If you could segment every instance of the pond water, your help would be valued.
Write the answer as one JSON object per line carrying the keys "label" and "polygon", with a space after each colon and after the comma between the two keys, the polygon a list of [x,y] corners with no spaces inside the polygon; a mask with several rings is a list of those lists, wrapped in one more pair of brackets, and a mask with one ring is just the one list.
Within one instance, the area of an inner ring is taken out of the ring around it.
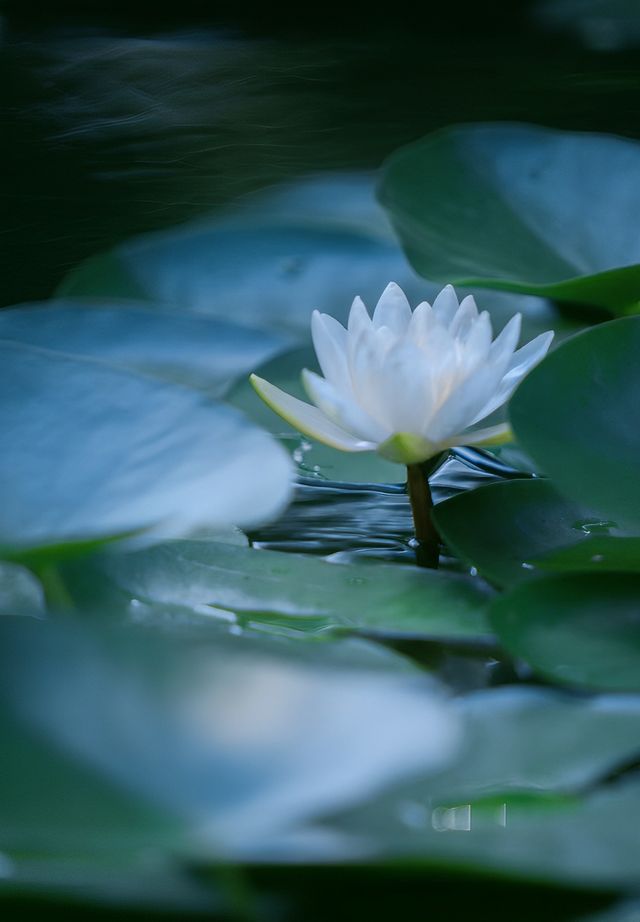
{"label": "pond water", "polygon": [[[518,152],[564,135],[508,131],[501,200],[492,212],[479,168],[458,218],[501,266],[524,239],[538,256],[498,290],[474,290],[498,333],[515,310],[523,311],[523,342],[552,327],[562,345],[544,361],[549,374],[519,387],[509,412],[521,442],[492,449],[449,448],[430,479],[443,544],[439,574],[414,567],[413,523],[402,467],[374,454],[343,454],[298,434],[261,403],[247,381],[252,370],[300,397],[299,369],[314,366],[308,325],[314,306],[343,318],[356,292],[371,302],[391,278],[404,286],[412,305],[440,289],[419,264],[438,248],[438,212],[409,258],[375,192],[383,165],[396,150],[442,128],[479,122],[509,122],[640,139],[640,5],[622,0],[547,0],[356,11],[301,8],[295,19],[272,6],[183,2],[172,15],[115,2],[59,6],[0,1],[0,199],[3,204],[0,311],[3,428],[16,430],[0,472],[7,482],[0,506],[0,722],[7,731],[7,781],[0,784],[0,878],[15,878],[16,901],[33,884],[117,907],[137,904],[240,919],[352,918],[356,898],[364,915],[424,919],[426,888],[434,895],[431,917],[632,922],[639,914],[633,899],[597,916],[601,907],[640,890],[637,866],[640,546],[637,410],[640,327],[630,312],[637,244],[638,151],[577,141],[537,201],[538,165],[520,175]],[[445,186],[456,143],[468,144],[485,166],[502,154],[471,131],[445,134],[433,184]],[[526,271],[572,265],[584,260],[576,292],[537,290]],[[585,211],[575,247],[554,199]],[[395,194],[411,220],[412,187],[399,169]],[[584,181],[608,218],[602,227],[579,195]],[[510,219],[477,226],[474,195],[493,217]],[[526,219],[509,222],[520,194]],[[605,210],[610,192],[625,220]]]}

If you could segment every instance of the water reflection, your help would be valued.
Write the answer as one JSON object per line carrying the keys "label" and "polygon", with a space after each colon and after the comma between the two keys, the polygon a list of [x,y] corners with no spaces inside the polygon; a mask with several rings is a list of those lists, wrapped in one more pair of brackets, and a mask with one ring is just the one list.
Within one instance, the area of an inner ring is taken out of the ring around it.
{"label": "water reflection", "polygon": [[[342,482],[299,476],[293,503],[279,520],[250,535],[254,547],[326,556],[335,561],[344,562],[375,558],[389,562],[412,563],[416,557],[412,546],[413,528],[410,506],[404,483],[389,484]],[[530,477],[531,475],[505,465],[489,452],[472,449],[455,449],[430,479],[434,502],[438,503],[461,492],[498,480]],[[456,568],[458,563],[445,555],[441,564],[446,568]]]}

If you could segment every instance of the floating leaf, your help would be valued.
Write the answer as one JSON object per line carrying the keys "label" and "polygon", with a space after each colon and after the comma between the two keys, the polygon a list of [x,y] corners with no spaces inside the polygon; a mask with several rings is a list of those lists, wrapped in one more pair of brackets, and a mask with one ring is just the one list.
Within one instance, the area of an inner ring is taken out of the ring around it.
{"label": "floating leaf", "polygon": [[1,699],[17,720],[83,766],[91,766],[113,785],[136,795],[142,803],[189,823],[193,841],[213,855],[260,849],[262,842],[319,811],[356,801],[415,771],[435,769],[450,759],[459,741],[457,719],[427,676],[411,669],[397,656],[355,642],[290,647],[275,641],[220,636],[198,644],[173,636],[169,641],[147,630],[103,633],[74,625],[46,624],[18,618],[15,623],[0,622],[2,671]]}
{"label": "floating leaf", "polygon": [[617,526],[640,532],[640,428],[637,424],[637,395],[640,389],[640,316],[611,321],[585,331],[563,344],[528,375],[511,400],[509,413],[516,436],[541,470],[548,474],[562,493],[596,512],[599,519],[613,529]]}
{"label": "floating leaf", "polygon": [[518,587],[496,600],[491,610],[491,621],[504,646],[515,656],[523,659],[542,675],[563,684],[609,691],[640,691],[640,575],[615,573],[551,574]]}
{"label": "floating leaf", "polygon": [[400,150],[389,159],[380,189],[380,198],[390,213],[412,265],[425,277],[465,285],[516,291],[625,312],[640,300],[640,245],[635,229],[640,208],[640,144],[607,135],[573,133],[517,124],[471,124],[444,129]]}
{"label": "floating leaf", "polygon": [[285,453],[272,439],[229,408],[211,402],[193,390],[143,377],[93,360],[68,356],[16,343],[2,342],[0,346],[0,429],[11,436],[0,460],[3,493],[0,511],[0,541],[5,554],[20,555],[37,548],[86,543],[157,526],[165,534],[183,534],[200,526],[256,523],[280,512],[289,496],[291,463]]}
{"label": "floating leaf", "polygon": [[248,374],[265,361],[287,347],[285,338],[239,326],[228,321],[185,312],[160,311],[148,303],[111,300],[69,299],[17,306],[0,312],[0,337],[44,348],[96,358],[137,371],[197,387],[216,397],[224,393],[235,379]]}
{"label": "floating leaf", "polygon": [[165,604],[178,604],[203,607],[207,605],[241,614],[249,622],[283,625],[302,631],[348,630],[387,637],[413,637],[427,639],[480,638],[488,634],[484,615],[491,592],[477,580],[443,572],[426,572],[414,566],[367,564],[338,565],[313,557],[197,541],[175,541],[137,552],[105,555],[91,562],[94,572],[87,570],[85,575],[76,569],[70,576],[77,593],[86,584],[81,600],[86,601],[96,592],[100,574],[130,599]]}
{"label": "floating leaf", "polygon": [[443,538],[452,551],[497,586],[513,585],[533,575],[538,557],[566,546],[588,541],[589,537],[602,531],[623,534],[613,523],[603,522],[596,514],[590,513],[582,506],[561,496],[550,482],[542,479],[523,479],[495,483],[461,493],[436,506],[434,517]]}
{"label": "floating leaf", "polygon": [[607,534],[603,535],[595,535],[579,543],[545,553],[532,559],[532,563],[541,570],[562,571],[635,572],[640,572],[640,537],[620,537]]}

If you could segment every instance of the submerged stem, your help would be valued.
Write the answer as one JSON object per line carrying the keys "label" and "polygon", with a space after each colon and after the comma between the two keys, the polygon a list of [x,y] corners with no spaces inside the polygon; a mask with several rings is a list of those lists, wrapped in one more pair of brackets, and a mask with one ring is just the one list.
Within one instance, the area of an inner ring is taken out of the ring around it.
{"label": "submerged stem", "polygon": [[407,489],[411,504],[417,543],[416,550],[416,563],[420,566],[428,568],[437,568],[439,560],[439,536],[432,519],[433,503],[427,475],[421,464],[407,465]]}

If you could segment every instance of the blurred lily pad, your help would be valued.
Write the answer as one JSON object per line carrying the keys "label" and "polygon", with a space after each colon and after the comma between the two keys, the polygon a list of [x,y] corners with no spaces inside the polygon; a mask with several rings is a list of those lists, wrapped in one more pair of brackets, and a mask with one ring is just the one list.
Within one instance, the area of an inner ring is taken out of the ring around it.
{"label": "blurred lily pad", "polygon": [[197,387],[214,397],[223,394],[234,380],[253,371],[256,367],[287,347],[287,338],[240,326],[226,320],[189,313],[155,309],[147,302],[89,299],[69,299],[15,306],[0,312],[0,337],[58,351],[96,358],[137,371]]}
{"label": "blurred lily pad", "polygon": [[562,344],[528,375],[511,400],[509,414],[517,438],[542,471],[549,475],[558,489],[569,498],[595,511],[611,532],[618,526],[637,534],[640,527],[640,428],[637,424],[637,395],[640,388],[640,317],[630,317],[606,323],[585,331]]}
{"label": "blurred lily pad", "polygon": [[491,621],[502,643],[515,656],[524,660],[542,675],[562,684],[592,689],[615,691],[640,691],[640,575],[617,573],[581,573],[577,574],[551,574],[515,588],[494,602],[491,612]]}
{"label": "blurred lily pad", "polygon": [[291,467],[287,455],[272,439],[229,408],[213,403],[194,390],[144,377],[88,358],[74,357],[13,342],[0,342],[0,429],[10,436],[0,462],[3,489],[0,513],[0,542],[5,556],[17,557],[39,549],[62,554],[69,543],[78,546],[157,526],[166,534],[184,534],[200,526],[256,523],[280,512],[289,497]]}
{"label": "blurred lily pad", "polygon": [[[308,178],[247,198],[223,215],[127,241],[108,253],[95,256],[71,271],[58,290],[60,296],[146,299],[153,302],[153,308],[196,311],[277,333],[285,332],[308,342],[311,310],[326,311],[344,322],[353,297],[359,294],[372,309],[390,279],[401,285],[414,305],[423,299],[432,300],[441,286],[417,277],[393,235],[387,217],[376,201],[372,176],[354,173]],[[483,298],[481,308],[489,310],[497,332],[516,311],[524,313],[523,337],[527,339],[553,327],[561,335],[582,327],[581,323],[561,317],[550,303],[540,298],[494,293]]]}
{"label": "blurred lily pad", "polygon": [[635,230],[640,203],[640,146],[635,142],[606,135],[565,132],[518,124],[470,124],[443,129],[399,151],[389,158],[380,188],[380,198],[389,211],[412,266],[425,277],[465,285],[516,291],[625,312],[640,301],[640,245]]}
{"label": "blurred lily pad", "polygon": [[342,835],[343,852],[353,859],[409,861],[425,874],[428,870],[484,874],[507,878],[606,890],[637,885],[639,875],[633,853],[634,821],[640,807],[640,786],[633,776],[618,782],[600,783],[637,758],[640,696],[579,697],[547,689],[503,688],[476,692],[455,701],[462,724],[464,744],[446,770],[404,782],[361,805],[330,817],[318,829]]}
{"label": "blurred lily pad", "polygon": [[511,586],[535,575],[538,558],[569,545],[579,548],[600,532],[624,535],[624,530],[592,513],[583,506],[562,496],[549,481],[541,479],[523,479],[494,483],[461,493],[439,504],[435,510],[434,517],[445,543],[470,566],[475,567],[480,574],[498,586]]}
{"label": "blurred lily pad", "polygon": [[[102,632],[71,624],[49,624],[17,619],[2,622],[2,703],[13,719],[82,768],[87,767],[145,807],[173,816],[189,827],[191,848],[199,847],[212,856],[260,850],[262,843],[319,811],[360,800],[402,777],[441,766],[451,758],[460,738],[456,716],[429,679],[392,654],[367,655],[367,646],[351,642],[292,649],[275,641],[219,636],[214,641],[195,643],[134,630]],[[46,804],[48,787],[44,785],[39,801]]]}
{"label": "blurred lily pad", "polygon": [[489,636],[485,614],[492,593],[483,583],[461,575],[442,572],[426,572],[414,566],[367,564],[339,564],[308,556],[219,544],[207,541],[173,541],[137,552],[105,554],[67,572],[71,592],[83,602],[95,601],[101,578],[106,579],[105,594],[117,587],[123,599],[164,604],[213,607],[237,613],[245,623],[274,625],[311,633],[354,631],[384,637],[411,637],[425,639],[481,638]]}

